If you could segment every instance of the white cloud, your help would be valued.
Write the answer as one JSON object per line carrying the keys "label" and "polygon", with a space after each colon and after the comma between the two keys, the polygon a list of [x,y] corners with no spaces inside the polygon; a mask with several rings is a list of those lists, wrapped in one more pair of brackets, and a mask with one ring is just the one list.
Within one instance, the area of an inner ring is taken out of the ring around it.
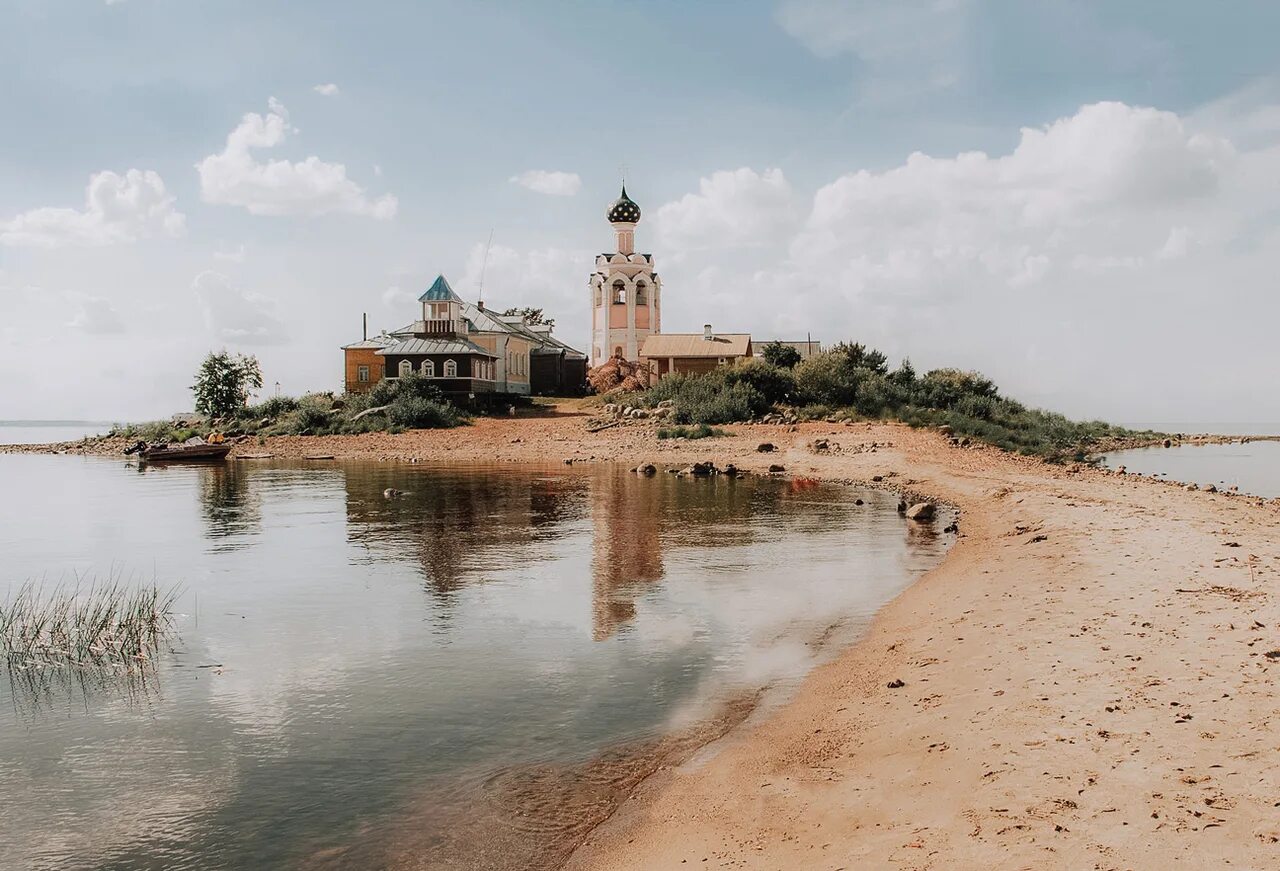
{"label": "white cloud", "polygon": [[323,84],[319,84],[313,87],[313,91],[325,97],[330,97],[337,96],[340,92],[339,87],[333,83],[327,83]]}
{"label": "white cloud", "polygon": [[185,217],[174,208],[175,198],[169,195],[161,178],[156,172],[130,169],[122,175],[108,170],[92,175],[87,185],[83,210],[53,207],[38,208],[21,214],[0,225],[0,244],[54,248],[69,245],[105,245],[131,242],[154,236],[178,237],[185,231]]}
{"label": "white cloud", "polygon": [[381,295],[381,300],[384,306],[397,311],[409,318],[416,314],[420,315],[416,307],[418,300],[418,295],[397,285],[393,285],[387,288]]}
{"label": "white cloud", "polygon": [[549,195],[564,196],[572,196],[577,194],[581,187],[581,180],[578,174],[559,171],[535,170],[529,170],[518,175],[512,176],[509,181],[536,192]]}
{"label": "white cloud", "polygon": [[324,162],[314,155],[298,162],[279,160],[259,162],[253,154],[254,149],[273,148],[281,145],[292,131],[285,106],[271,97],[268,114],[248,113],[228,136],[223,152],[208,156],[197,165],[203,200],[209,203],[242,206],[252,214],[276,216],[345,213],[388,219],[395,216],[398,204],[395,196],[388,194],[375,198],[369,197],[364,189],[348,178],[343,164]]}
{"label": "white cloud", "polygon": [[109,300],[93,296],[81,295],[78,310],[68,326],[91,335],[107,335],[125,333],[125,325],[118,312]]}
{"label": "white cloud", "polygon": [[484,277],[484,297],[487,305],[498,310],[526,306],[543,308],[546,315],[555,319],[557,335],[580,348],[585,348],[589,325],[588,279],[594,268],[594,254],[585,250],[574,250],[554,247],[520,250],[500,245],[489,246],[487,266],[485,262],[486,244],[478,243],[471,248],[463,275],[452,285],[465,300],[474,301],[478,295],[481,273]]}
{"label": "white cloud", "polygon": [[682,250],[758,244],[794,228],[796,215],[792,188],[779,168],[766,169],[762,174],[746,167],[735,170],[717,172],[700,180],[698,192],[661,206],[654,217],[659,246]]}
{"label": "white cloud", "polygon": [[207,328],[218,341],[247,346],[280,344],[287,338],[284,324],[276,314],[274,302],[266,297],[244,291],[227,276],[213,271],[204,271],[192,281],[192,289],[202,310]]}
{"label": "white cloud", "polygon": [[862,68],[861,96],[866,100],[884,102],[955,87],[965,74],[964,52],[967,45],[968,22],[973,4],[968,0],[895,0],[891,3],[869,0],[835,3],[824,0],[788,0],[779,6],[776,18],[784,30],[819,57],[831,59],[846,54],[856,57]]}
{"label": "white cloud", "polygon": [[[1240,383],[1242,367],[1265,371],[1270,338],[1265,324],[1280,319],[1280,301],[1266,282],[1280,267],[1280,230],[1274,204],[1280,185],[1280,135],[1245,152],[1211,128],[1160,110],[1099,102],[1044,126],[1022,130],[1018,144],[1007,154],[964,153],[951,157],[911,156],[884,171],[853,170],[816,189],[805,219],[769,226],[787,201],[783,187],[744,169],[712,174],[696,191],[657,210],[662,243],[654,247],[664,279],[664,328],[685,332],[714,317],[724,330],[868,341],[922,366],[959,365],[984,369],[1015,396],[1082,414],[1121,417],[1139,407],[1171,419],[1188,414],[1180,403],[1191,392],[1206,397],[1200,409],[1229,401],[1219,385]],[[1238,357],[1185,353],[1194,336],[1230,336]],[[1260,107],[1250,107],[1248,118],[1268,117]],[[678,244],[697,251],[679,256]]]}

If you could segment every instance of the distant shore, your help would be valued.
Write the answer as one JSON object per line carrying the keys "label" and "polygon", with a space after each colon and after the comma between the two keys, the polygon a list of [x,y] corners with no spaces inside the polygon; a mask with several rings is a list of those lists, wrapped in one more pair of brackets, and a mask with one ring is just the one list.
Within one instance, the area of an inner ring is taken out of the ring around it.
{"label": "distant shore", "polygon": [[[1280,865],[1278,680],[1280,676],[1280,500],[1202,491],[1078,464],[1058,466],[980,446],[957,447],[936,431],[880,423],[729,426],[732,437],[660,442],[647,424],[586,432],[592,409],[569,403],[558,412],[517,419],[482,418],[459,429],[351,436],[277,437],[237,445],[236,454],[372,460],[522,462],[620,462],[673,468],[704,459],[758,473],[861,483],[958,506],[961,537],[943,564],[886,606],[860,641],[811,674],[791,701],[758,721],[750,719],[686,763],[648,777],[613,817],[587,834],[572,833],[570,868],[737,867],[876,868],[1062,868],[1273,867]],[[400,856],[402,867],[430,867],[430,856]]]}

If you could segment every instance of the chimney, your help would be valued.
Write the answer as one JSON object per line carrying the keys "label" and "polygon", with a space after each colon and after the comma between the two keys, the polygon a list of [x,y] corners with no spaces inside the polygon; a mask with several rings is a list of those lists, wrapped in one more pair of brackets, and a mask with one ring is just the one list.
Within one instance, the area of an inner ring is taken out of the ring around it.
{"label": "chimney", "polygon": [[477,301],[477,309],[481,311],[485,311],[485,306],[482,299]]}
{"label": "chimney", "polygon": [[363,321],[362,336],[362,340],[367,340],[368,337],[367,332],[367,313],[363,313]]}
{"label": "chimney", "polygon": [[709,324],[704,324],[704,340],[709,341],[713,340],[712,326]]}

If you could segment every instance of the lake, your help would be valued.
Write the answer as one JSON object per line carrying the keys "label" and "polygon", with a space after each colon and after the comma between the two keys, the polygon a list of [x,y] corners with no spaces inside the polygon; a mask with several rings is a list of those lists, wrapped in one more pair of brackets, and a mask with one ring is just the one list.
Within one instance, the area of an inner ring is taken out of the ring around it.
{"label": "lake", "polygon": [[1154,447],[1113,452],[1104,457],[1104,465],[1112,469],[1124,465],[1129,472],[1204,486],[1212,484],[1219,489],[1238,487],[1240,491],[1269,498],[1280,497],[1280,442],[1258,440],[1244,443],[1216,444],[1182,444],[1170,448]]}
{"label": "lake", "polygon": [[[608,814],[656,753],[695,746],[745,716],[762,686],[776,703],[813,665],[856,637],[880,606],[940,560],[952,539],[899,518],[892,495],[803,481],[638,476],[616,466],[552,467],[253,461],[203,466],[140,466],[111,459],[0,454],[0,551],[6,555],[0,597],[30,578],[53,584],[108,577],[139,583],[180,584],[176,638],[150,669],[132,677],[56,671],[36,678],[10,663],[0,685],[0,867],[160,869],[381,867],[531,867],[555,863],[581,827]],[[389,486],[409,494],[387,500]]]}
{"label": "lake", "polygon": [[0,421],[0,445],[9,444],[46,444],[77,440],[89,436],[107,432],[111,427],[110,423],[90,421]]}

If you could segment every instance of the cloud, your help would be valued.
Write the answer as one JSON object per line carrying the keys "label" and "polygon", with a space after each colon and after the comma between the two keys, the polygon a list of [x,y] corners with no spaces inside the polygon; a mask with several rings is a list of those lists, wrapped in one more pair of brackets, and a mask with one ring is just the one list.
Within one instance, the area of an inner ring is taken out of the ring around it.
{"label": "cloud", "polygon": [[156,172],[129,169],[123,175],[107,170],[92,175],[87,185],[83,210],[53,207],[38,208],[21,214],[7,222],[0,223],[0,244],[53,248],[71,245],[97,246],[132,242],[154,236],[180,237],[185,229],[185,216],[174,208],[175,198],[169,195],[161,178]]}
{"label": "cloud", "polygon": [[858,60],[863,99],[884,102],[956,87],[965,73],[965,53],[972,2],[968,0],[896,0],[890,4],[873,0],[833,3],[822,0],[788,0],[779,6],[776,20],[785,31],[820,58],[831,59],[849,54]]}
{"label": "cloud", "polygon": [[109,300],[91,296],[81,295],[78,310],[67,326],[91,335],[108,335],[125,333],[125,325],[119,314]]}
{"label": "cloud", "polygon": [[[1280,304],[1264,279],[1280,270],[1280,219],[1273,206],[1280,187],[1280,133],[1246,151],[1209,127],[1167,111],[1103,101],[1042,126],[1024,128],[1008,153],[967,152],[944,158],[917,153],[884,170],[852,170],[816,188],[807,208],[792,194],[800,219],[769,224],[788,203],[782,183],[766,184],[770,172],[724,171],[702,180],[697,191],[658,208],[661,243],[654,248],[664,280],[664,327],[672,332],[694,329],[711,315],[729,329],[834,340],[855,338],[926,366],[959,365],[984,369],[1015,396],[1075,412],[1120,417],[1134,408],[1157,409],[1175,419],[1188,392],[1207,397],[1201,408],[1229,401],[1218,385],[1240,383],[1241,367],[1265,367],[1270,339],[1262,324],[1280,317]],[[1230,336],[1239,359],[1185,353],[1194,336]],[[1251,107],[1247,117],[1268,117],[1261,108]]]}
{"label": "cloud", "polygon": [[202,310],[206,326],[217,340],[237,345],[252,346],[281,344],[287,339],[284,324],[276,315],[273,301],[260,295],[249,293],[237,286],[228,276],[212,271],[204,271],[192,281],[192,289]]}
{"label": "cloud", "polygon": [[660,245],[680,250],[756,244],[771,239],[779,233],[793,228],[797,220],[792,188],[780,169],[766,169],[762,174],[745,167],[735,170],[719,171],[699,181],[699,191],[659,207],[654,220]]}
{"label": "cloud", "polygon": [[407,317],[415,314],[419,295],[396,285],[387,288],[381,295],[381,300],[384,306],[401,312]]}
{"label": "cloud", "polygon": [[312,216],[343,212],[388,220],[395,216],[398,204],[395,196],[387,194],[375,199],[369,197],[364,189],[349,178],[342,164],[324,162],[314,155],[298,162],[283,160],[259,162],[252,151],[280,146],[292,132],[285,107],[271,97],[268,114],[248,113],[228,136],[222,152],[208,156],[197,165],[203,200],[208,203],[241,206],[253,214],[274,216],[297,215]]}
{"label": "cloud", "polygon": [[330,97],[337,96],[340,92],[339,87],[333,83],[327,83],[323,84],[319,84],[313,87],[313,91],[325,97]]}
{"label": "cloud", "polygon": [[556,334],[583,349],[589,328],[588,279],[594,268],[594,254],[588,251],[554,247],[520,250],[500,245],[489,246],[487,265],[485,259],[486,244],[477,242],[470,250],[463,275],[453,286],[464,299],[473,302],[477,295],[482,273],[484,277],[484,298],[489,307],[500,310],[527,306],[543,308],[547,316],[556,319]]}
{"label": "cloud", "polygon": [[536,170],[530,170],[512,177],[508,180],[538,193],[559,196],[572,196],[577,194],[581,187],[581,180],[578,174],[558,171]]}

